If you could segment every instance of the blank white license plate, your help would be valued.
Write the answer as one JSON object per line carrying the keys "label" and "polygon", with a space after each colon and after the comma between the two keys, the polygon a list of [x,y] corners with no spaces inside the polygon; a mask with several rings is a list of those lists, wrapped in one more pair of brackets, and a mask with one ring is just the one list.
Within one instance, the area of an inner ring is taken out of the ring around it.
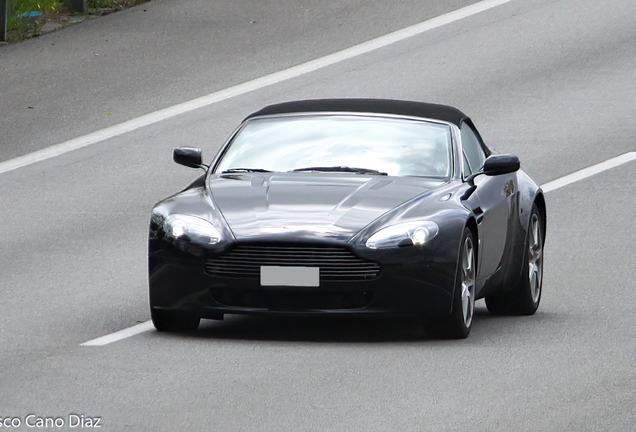
{"label": "blank white license plate", "polygon": [[276,266],[260,266],[260,281],[262,286],[287,286],[310,287],[319,287],[319,267],[298,267]]}

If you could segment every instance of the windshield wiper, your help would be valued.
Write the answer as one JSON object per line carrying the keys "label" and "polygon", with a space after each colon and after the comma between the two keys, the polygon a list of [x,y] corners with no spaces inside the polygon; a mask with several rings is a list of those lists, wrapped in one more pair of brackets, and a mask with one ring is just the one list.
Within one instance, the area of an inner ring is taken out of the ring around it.
{"label": "windshield wiper", "polygon": [[362,168],[358,168],[343,166],[333,166],[331,167],[312,167],[300,168],[289,171],[292,172],[312,171],[325,172],[349,172],[363,174],[388,175],[387,173],[372,169]]}
{"label": "windshield wiper", "polygon": [[253,168],[232,168],[222,172],[222,174],[229,173],[254,172],[271,172],[273,171],[263,169]]}

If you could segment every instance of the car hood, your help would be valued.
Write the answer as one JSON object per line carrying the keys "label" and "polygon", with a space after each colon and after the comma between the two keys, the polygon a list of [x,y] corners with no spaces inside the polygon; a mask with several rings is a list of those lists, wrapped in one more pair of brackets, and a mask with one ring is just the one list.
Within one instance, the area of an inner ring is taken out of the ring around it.
{"label": "car hood", "polygon": [[331,173],[293,173],[251,174],[227,174],[209,177],[209,191],[237,240],[264,238],[285,241],[293,237],[295,241],[306,239],[348,240],[363,228],[382,215],[400,205],[442,184],[442,182],[413,177],[390,177],[370,175]]}

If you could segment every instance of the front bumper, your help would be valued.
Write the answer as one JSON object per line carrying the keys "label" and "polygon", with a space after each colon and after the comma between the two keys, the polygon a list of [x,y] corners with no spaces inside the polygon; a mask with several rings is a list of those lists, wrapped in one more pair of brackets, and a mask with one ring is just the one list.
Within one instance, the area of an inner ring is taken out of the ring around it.
{"label": "front bumper", "polygon": [[150,241],[149,264],[150,307],[157,309],[187,312],[202,318],[218,318],[224,314],[315,314],[376,314],[418,316],[445,316],[451,312],[456,270],[456,247],[443,247],[431,245],[424,250],[413,247],[384,250],[351,251],[357,256],[380,264],[379,276],[369,280],[353,281],[320,280],[320,287],[261,286],[259,277],[224,277],[206,272],[205,266],[209,253],[190,253],[179,250],[161,240]]}

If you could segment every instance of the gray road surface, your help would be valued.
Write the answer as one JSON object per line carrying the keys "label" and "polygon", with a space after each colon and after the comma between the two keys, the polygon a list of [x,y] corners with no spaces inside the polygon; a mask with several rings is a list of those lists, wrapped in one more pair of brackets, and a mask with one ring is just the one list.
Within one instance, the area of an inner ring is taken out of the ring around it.
{"label": "gray road surface", "polygon": [[154,0],[145,4],[18,44],[0,47],[0,128],[2,132],[0,160],[5,160],[169,106],[325,55],[472,3],[477,0],[339,0],[317,1],[313,0],[275,1],[246,0],[236,1],[210,0]]}
{"label": "gray road surface", "polygon": [[[634,325],[636,232],[633,215],[636,161],[546,194],[549,213],[543,300],[537,315],[530,317],[493,317],[480,301],[472,334],[464,341],[430,340],[417,322],[405,319],[270,319],[231,316],[222,322],[205,322],[197,333],[187,336],[148,332],[102,347],[82,347],[80,343],[148,320],[145,240],[150,206],[192,179],[197,172],[171,163],[171,149],[177,145],[199,145],[209,158],[244,115],[268,103],[295,98],[343,96],[404,98],[454,104],[471,115],[490,146],[520,156],[526,170],[542,183],[635,149],[636,135],[631,121],[636,115],[636,4],[627,0],[513,0],[502,6],[327,68],[186,114],[78,151],[0,175],[0,266],[0,418],[34,414],[68,419],[69,414],[102,417],[103,429],[117,431],[234,430],[585,431],[627,431],[636,429],[636,329]],[[286,62],[274,59],[261,70],[244,63],[225,81],[184,95],[191,98],[295,62],[291,53]],[[156,87],[156,99],[146,99],[150,110],[181,100],[175,86]],[[376,10],[393,10],[395,28],[419,21],[412,13],[396,11],[378,0]],[[39,146],[62,141],[85,131],[75,128],[75,135],[53,130],[49,138],[32,135]],[[337,47],[304,42],[307,58],[315,58]],[[146,113],[118,89],[126,113]],[[372,23],[347,42],[385,31]],[[337,13],[311,30],[338,28]],[[262,37],[288,40],[285,27]],[[193,68],[191,81],[203,80],[201,69]],[[351,21],[357,22],[356,5],[351,2]],[[172,2],[158,2],[153,8],[172,7]],[[9,146],[5,158],[19,154]],[[126,14],[115,15],[109,20],[128,19]],[[349,37],[346,24],[339,35]],[[98,36],[88,29],[86,39]]]}

